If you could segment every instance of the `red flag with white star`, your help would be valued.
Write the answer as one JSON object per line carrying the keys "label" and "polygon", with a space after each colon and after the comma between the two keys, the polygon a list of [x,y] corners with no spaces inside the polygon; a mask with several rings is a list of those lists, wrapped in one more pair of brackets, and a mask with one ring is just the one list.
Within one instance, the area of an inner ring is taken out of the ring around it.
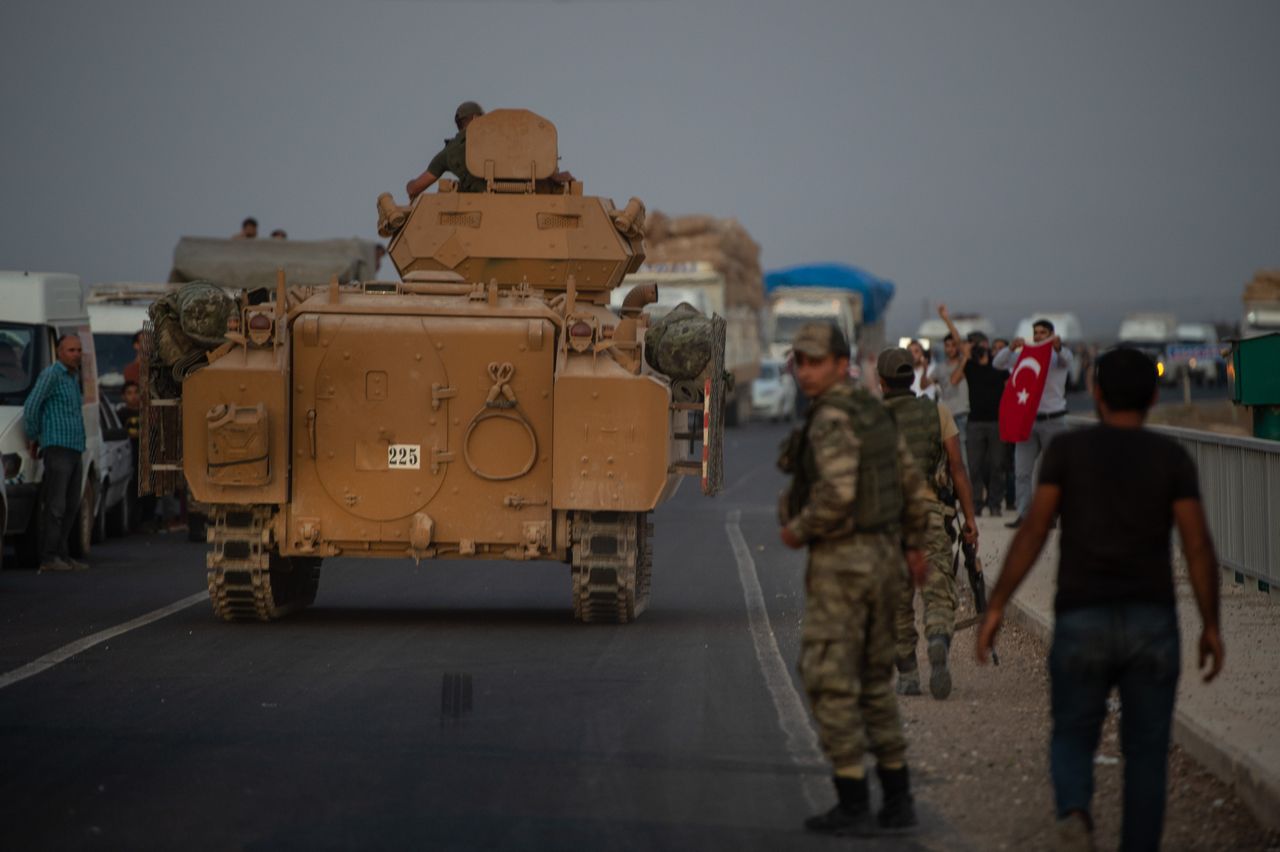
{"label": "red flag with white star", "polygon": [[1038,344],[1027,344],[1023,346],[1011,375],[1004,388],[999,411],[1000,438],[1004,442],[1018,443],[1026,440],[1030,437],[1047,378],[1053,350],[1051,340]]}

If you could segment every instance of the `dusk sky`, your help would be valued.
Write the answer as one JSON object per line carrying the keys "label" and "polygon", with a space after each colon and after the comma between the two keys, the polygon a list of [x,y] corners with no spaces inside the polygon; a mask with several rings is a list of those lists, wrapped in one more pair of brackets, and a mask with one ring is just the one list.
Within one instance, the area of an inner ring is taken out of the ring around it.
{"label": "dusk sky", "polygon": [[298,239],[375,235],[375,197],[387,189],[398,196],[451,132],[454,107],[462,100],[535,110],[558,125],[562,165],[584,181],[585,191],[623,202],[633,194],[663,212],[736,216],[762,245],[765,268],[831,260],[859,265],[898,285],[888,324],[895,334],[914,329],[926,301],[987,314],[1006,332],[1020,317],[1043,310],[1077,312],[1089,337],[1112,338],[1124,312],[1166,310],[1185,320],[1237,320],[1242,286],[1256,268],[1280,263],[1280,2],[846,2],[595,2],[65,2],[6,0],[0,10],[0,198],[0,267],[78,272],[86,281],[163,280],[180,235],[229,236],[247,214]]}

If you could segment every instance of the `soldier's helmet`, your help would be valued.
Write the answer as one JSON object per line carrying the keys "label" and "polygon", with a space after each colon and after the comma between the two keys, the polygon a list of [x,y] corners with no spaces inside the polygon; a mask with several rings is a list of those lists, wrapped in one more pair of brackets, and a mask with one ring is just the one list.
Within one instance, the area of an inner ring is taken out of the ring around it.
{"label": "soldier's helmet", "polygon": [[460,128],[464,119],[477,116],[483,115],[484,111],[480,105],[473,101],[465,101],[458,106],[455,112],[455,124]]}

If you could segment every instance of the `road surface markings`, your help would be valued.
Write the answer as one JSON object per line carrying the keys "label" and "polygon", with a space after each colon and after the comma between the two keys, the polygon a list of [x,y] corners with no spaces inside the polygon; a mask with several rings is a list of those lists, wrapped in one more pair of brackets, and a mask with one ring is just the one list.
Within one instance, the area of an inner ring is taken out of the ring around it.
{"label": "road surface markings", "polygon": [[[739,526],[741,514],[737,509],[727,513],[725,527],[737,564],[739,577],[745,597],[749,626],[758,663],[775,708],[792,762],[801,769],[826,768],[821,752],[804,703],[796,689],[778,647],[767,609],[754,560]],[[825,778],[806,773],[803,777],[802,788],[809,806],[816,809],[830,798],[829,787]]]}
{"label": "road surface markings", "polygon": [[6,688],[55,666],[101,643],[146,625],[208,599],[208,591],[202,591],[116,626],[98,632],[66,645],[16,669],[0,675],[0,689]]}

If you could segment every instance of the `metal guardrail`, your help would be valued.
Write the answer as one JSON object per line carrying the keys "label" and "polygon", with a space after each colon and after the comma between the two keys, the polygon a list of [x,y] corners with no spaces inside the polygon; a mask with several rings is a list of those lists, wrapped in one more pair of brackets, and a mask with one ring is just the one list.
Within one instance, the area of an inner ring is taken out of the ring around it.
{"label": "metal guardrail", "polygon": [[[1177,440],[1191,456],[1197,467],[1203,504],[1221,568],[1235,572],[1238,582],[1246,576],[1257,581],[1259,590],[1267,591],[1280,586],[1280,442],[1177,427],[1149,425],[1149,429]],[[1072,428],[1096,424],[1093,418],[1071,416],[1066,420]]]}

